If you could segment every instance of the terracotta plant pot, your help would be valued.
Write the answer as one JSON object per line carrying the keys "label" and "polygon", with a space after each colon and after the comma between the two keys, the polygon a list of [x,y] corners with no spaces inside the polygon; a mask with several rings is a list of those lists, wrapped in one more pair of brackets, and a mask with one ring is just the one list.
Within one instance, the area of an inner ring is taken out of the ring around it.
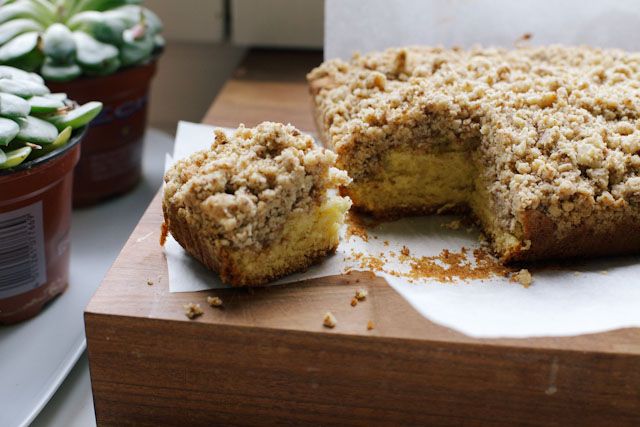
{"label": "terracotta plant pot", "polygon": [[74,206],[79,207],[92,205],[110,197],[127,192],[135,186],[140,179],[143,142],[147,121],[147,112],[150,84],[156,70],[156,59],[146,64],[124,69],[109,76],[82,78],[64,83],[46,82],[52,92],[63,92],[81,104],[96,100],[105,104],[102,112],[91,124],[83,141],[82,154],[75,172],[73,191]]}
{"label": "terracotta plant pot", "polygon": [[69,237],[71,216],[73,170],[80,156],[80,142],[86,130],[81,128],[63,148],[32,161],[26,162],[11,170],[0,170],[0,324],[10,324],[35,316],[46,303],[65,290],[68,284],[70,253]]}

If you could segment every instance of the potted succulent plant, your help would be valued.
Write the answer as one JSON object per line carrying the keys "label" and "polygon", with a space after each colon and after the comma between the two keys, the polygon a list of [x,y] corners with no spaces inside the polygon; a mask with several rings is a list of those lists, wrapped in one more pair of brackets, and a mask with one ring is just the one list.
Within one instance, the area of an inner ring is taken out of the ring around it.
{"label": "potted succulent plant", "polygon": [[79,159],[80,141],[89,122],[101,112],[101,102],[90,102],[81,106],[70,100],[62,93],[51,93],[39,75],[7,66],[0,66],[0,324],[16,322],[37,314],[45,303],[64,290],[67,285],[69,265],[69,234],[71,211],[71,197],[73,169]]}
{"label": "potted succulent plant", "polygon": [[142,143],[146,126],[147,103],[150,84],[156,68],[156,60],[165,46],[161,34],[162,24],[154,13],[140,5],[142,0],[4,0],[0,1],[0,63],[41,74],[54,92],[62,92],[79,102],[98,100],[104,104],[103,114],[90,126],[83,144],[82,155],[75,174],[74,189],[74,202],[75,206],[90,205],[110,196],[126,192],[139,181],[141,169]]}

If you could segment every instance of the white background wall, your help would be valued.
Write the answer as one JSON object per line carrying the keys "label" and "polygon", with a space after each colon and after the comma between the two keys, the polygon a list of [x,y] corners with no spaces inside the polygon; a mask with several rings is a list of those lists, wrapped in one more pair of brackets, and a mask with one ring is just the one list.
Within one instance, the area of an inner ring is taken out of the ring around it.
{"label": "white background wall", "polygon": [[200,121],[213,99],[242,57],[245,49],[241,47],[235,47],[225,41],[225,1],[219,0],[146,0],[145,5],[158,14],[164,25],[163,35],[167,40],[166,50],[161,58],[157,75],[152,85],[150,116],[150,125],[171,133],[175,133],[175,128],[178,120]]}
{"label": "white background wall", "polygon": [[167,40],[167,47],[161,59],[158,73],[152,85],[150,116],[150,125],[174,134],[177,120],[200,121],[217,93],[236,67],[249,46],[285,48],[322,48],[324,0],[318,0],[200,0],[145,0],[145,5],[157,13],[165,25],[164,35]]}

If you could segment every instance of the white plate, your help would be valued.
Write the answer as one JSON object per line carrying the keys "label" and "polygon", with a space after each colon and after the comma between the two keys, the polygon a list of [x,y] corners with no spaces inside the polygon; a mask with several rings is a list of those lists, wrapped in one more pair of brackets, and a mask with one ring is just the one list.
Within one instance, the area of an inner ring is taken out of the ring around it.
{"label": "white plate", "polygon": [[150,128],[146,135],[143,168],[143,179],[133,192],[92,208],[74,211],[72,226],[71,273],[69,289],[45,308],[38,316],[28,321],[9,327],[0,327],[0,426],[27,426],[38,414],[54,393],[85,349],[83,310],[160,185],[163,171],[164,153],[172,151],[173,138],[162,132]]}

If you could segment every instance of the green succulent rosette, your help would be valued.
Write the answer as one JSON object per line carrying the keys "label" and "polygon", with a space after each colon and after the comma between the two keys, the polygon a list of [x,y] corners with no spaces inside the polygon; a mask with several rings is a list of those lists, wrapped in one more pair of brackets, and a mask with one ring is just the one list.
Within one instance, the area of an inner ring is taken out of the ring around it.
{"label": "green succulent rosette", "polygon": [[40,75],[8,66],[0,66],[0,170],[13,168],[25,162],[42,156],[65,146],[69,141],[74,130],[85,126],[99,114],[102,108],[102,102],[90,102],[83,105],[79,105],[68,99],[65,93],[51,93]]}
{"label": "green succulent rosette", "polygon": [[72,80],[82,75],[95,76],[112,74],[120,68],[144,63],[164,47],[164,40],[161,35],[162,23],[152,11],[140,5],[141,0],[0,0],[0,64],[12,66],[28,71],[40,73],[46,80],[61,82]]}

